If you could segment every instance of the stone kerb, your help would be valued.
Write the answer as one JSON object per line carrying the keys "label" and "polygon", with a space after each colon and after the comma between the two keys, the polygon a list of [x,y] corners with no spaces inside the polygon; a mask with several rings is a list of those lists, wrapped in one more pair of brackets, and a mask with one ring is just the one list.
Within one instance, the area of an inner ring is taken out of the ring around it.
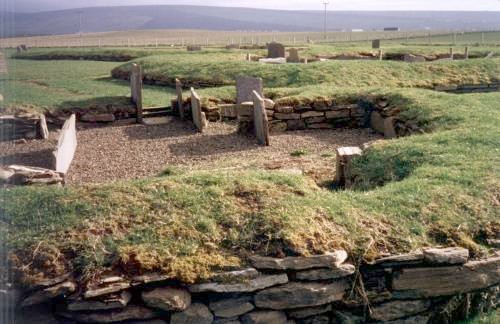
{"label": "stone kerb", "polygon": [[202,112],[201,101],[198,95],[195,91],[194,88],[191,88],[191,106],[193,122],[198,131],[202,132],[204,128],[205,128],[207,123],[206,116],[204,112]]}
{"label": "stone kerb", "polygon": [[77,146],[76,127],[76,117],[74,113],[63,125],[56,149],[53,153],[54,160],[54,164],[53,166],[55,171],[63,174],[67,173],[72,163]]}
{"label": "stone kerb", "polygon": [[263,98],[259,94],[257,91],[253,91],[254,115],[254,125],[255,135],[260,145],[268,146],[270,145],[269,136],[269,125],[265,107],[265,103]]}
{"label": "stone kerb", "polygon": [[176,88],[177,100],[177,104],[179,116],[181,119],[185,119],[185,113],[183,100],[182,89],[182,84],[180,80],[176,78],[175,80]]}
{"label": "stone kerb", "polygon": [[132,102],[136,105],[137,113],[137,123],[141,123],[143,118],[142,113],[143,106],[142,99],[142,70],[140,66],[134,63],[132,64],[130,80],[131,86],[131,92]]}

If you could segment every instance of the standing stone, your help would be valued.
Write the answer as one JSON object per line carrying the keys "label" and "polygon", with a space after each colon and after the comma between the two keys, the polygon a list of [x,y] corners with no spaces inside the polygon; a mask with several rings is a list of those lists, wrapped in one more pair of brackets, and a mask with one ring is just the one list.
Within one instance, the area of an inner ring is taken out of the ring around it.
{"label": "standing stone", "polygon": [[388,139],[394,138],[397,137],[397,133],[395,127],[395,117],[389,117],[384,119],[384,137]]}
{"label": "standing stone", "polygon": [[201,101],[199,97],[195,91],[194,88],[191,88],[191,106],[193,122],[198,130],[198,131],[202,132],[205,127],[206,127],[206,123],[207,123],[205,114],[201,109]]}
{"label": "standing stone", "polygon": [[290,50],[289,48],[289,53],[288,62],[294,63],[298,63],[300,62],[299,53],[298,55],[298,50],[295,48],[291,48]]}
{"label": "standing stone", "polygon": [[282,44],[274,42],[272,42],[268,44],[268,58],[282,58],[286,57],[285,52],[285,48]]}
{"label": "standing stone", "polygon": [[352,187],[352,158],[355,156],[359,156],[362,154],[362,150],[358,147],[343,147],[336,150],[336,182],[341,185],[344,185],[345,188],[348,189]]}
{"label": "standing stone", "polygon": [[189,292],[184,289],[178,288],[167,287],[165,288],[158,288],[150,291],[146,291],[142,292],[142,298],[146,305],[150,307],[159,309],[167,311],[182,311],[186,309],[191,303],[191,296]]}
{"label": "standing stone", "polygon": [[76,117],[74,113],[63,125],[56,149],[53,153],[54,161],[54,170],[61,173],[66,174],[68,171],[73,160],[75,152],[77,147],[76,126]]}
{"label": "standing stone", "polygon": [[254,110],[254,123],[255,135],[260,145],[268,146],[270,145],[269,134],[269,125],[267,115],[265,108],[265,103],[262,97],[255,91],[253,92]]}
{"label": "standing stone", "polygon": [[453,48],[450,48],[449,51],[449,55],[451,56],[449,56],[452,61],[454,58],[454,53]]}
{"label": "standing stone", "polygon": [[466,61],[469,57],[469,47],[466,46],[465,49],[464,54],[464,58]]}
{"label": "standing stone", "polygon": [[131,86],[131,90],[132,102],[136,105],[137,113],[137,123],[142,123],[142,111],[143,107],[142,98],[142,88],[143,84],[142,77],[142,70],[140,66],[133,62],[131,69],[131,74],[130,78]]}
{"label": "standing stone", "polygon": [[41,114],[40,118],[39,127],[39,132],[42,139],[48,139],[49,137],[49,131],[47,125],[46,119],[44,114]]}
{"label": "standing stone", "polygon": [[193,323],[202,324],[211,324],[213,320],[213,315],[205,305],[199,303],[195,303],[190,306],[184,311],[180,313],[174,313],[171,317],[170,324],[189,324]]}
{"label": "standing stone", "polygon": [[248,102],[253,101],[253,91],[255,91],[261,96],[263,96],[263,82],[261,78],[248,77],[244,76],[239,76],[236,80],[237,104],[241,104],[244,102]]}
{"label": "standing stone", "polygon": [[182,120],[183,119],[185,118],[185,114],[183,101],[182,88],[182,84],[180,80],[176,78],[175,81],[176,87],[177,101],[179,116]]}
{"label": "standing stone", "polygon": [[380,47],[380,39],[375,39],[377,40],[372,40],[372,49],[379,49]]}
{"label": "standing stone", "polygon": [[373,111],[370,116],[370,125],[372,129],[378,133],[384,134],[384,120],[381,114],[377,111]]}

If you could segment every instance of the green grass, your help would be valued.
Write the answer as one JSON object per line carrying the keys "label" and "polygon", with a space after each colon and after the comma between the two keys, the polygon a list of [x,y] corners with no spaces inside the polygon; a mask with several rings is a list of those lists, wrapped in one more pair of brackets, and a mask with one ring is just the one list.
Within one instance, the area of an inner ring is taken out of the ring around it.
{"label": "green grass", "polygon": [[[93,109],[108,105],[130,105],[130,101],[124,97],[130,97],[130,86],[128,81],[115,80],[110,77],[110,71],[119,63],[87,61],[68,61],[64,60],[47,61],[19,60],[7,59],[9,74],[0,74],[0,92],[4,97],[4,101],[0,105],[6,108],[30,108],[35,110],[76,108]],[[144,106],[169,106],[175,91],[169,88],[149,86],[145,86],[144,93]]]}
{"label": "green grass", "polygon": [[500,193],[498,143],[500,135],[499,93],[463,95],[444,94],[425,90],[371,90],[396,102],[405,103],[403,114],[413,116],[426,126],[427,134],[380,142],[354,163],[354,172],[358,177],[353,191],[332,191],[319,187],[309,178],[259,170],[233,171],[181,171],[169,168],[162,177],[100,185],[76,186],[64,189],[30,187],[2,190],[0,202],[3,211],[1,233],[16,254],[15,266],[31,279],[43,273],[51,275],[73,269],[87,277],[108,268],[116,268],[126,272],[157,270],[188,282],[209,276],[214,271],[242,266],[248,253],[273,255],[291,251],[302,254],[319,253],[336,248],[345,248],[353,258],[364,253],[369,260],[381,252],[400,253],[424,246],[456,244],[470,248],[474,257],[486,252],[483,246],[486,233],[498,231],[500,217],[496,204]]}
{"label": "green grass", "polygon": [[[413,64],[391,61],[340,61],[318,62],[306,64],[267,65],[256,62],[247,62],[239,58],[222,60],[218,60],[209,55],[188,56],[180,55],[178,56],[153,56],[139,59],[134,61],[142,66],[147,80],[153,80],[157,84],[172,85],[176,77],[189,84],[198,84],[213,86],[233,85],[237,76],[242,75],[249,75],[263,78],[265,88],[286,87],[295,87],[325,83],[342,87],[357,86],[414,87],[431,88],[437,85],[444,85],[468,83],[486,83],[500,78],[499,59],[482,59],[463,61],[423,63]],[[130,63],[116,67],[113,71],[113,77],[118,78],[124,78],[129,75]]]}
{"label": "green grass", "polygon": [[479,315],[474,318],[467,320],[464,321],[460,321],[456,324],[496,324],[500,322],[500,310],[496,310],[488,314]]}

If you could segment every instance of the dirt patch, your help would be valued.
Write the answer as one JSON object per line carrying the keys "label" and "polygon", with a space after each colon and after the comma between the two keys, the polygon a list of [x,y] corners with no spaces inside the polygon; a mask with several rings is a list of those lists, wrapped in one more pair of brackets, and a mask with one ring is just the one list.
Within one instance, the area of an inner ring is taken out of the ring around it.
{"label": "dirt patch", "polygon": [[[168,124],[153,126],[136,125],[118,126],[91,126],[82,124],[78,125],[78,146],[74,161],[67,176],[67,184],[90,183],[100,183],[110,181],[156,176],[168,167],[203,170],[220,169],[259,168],[292,172],[301,171],[319,181],[332,178],[335,164],[335,147],[358,145],[381,138],[368,130],[352,129],[326,130],[311,130],[288,132],[271,136],[271,147],[264,147],[257,145],[255,138],[238,135],[236,123],[210,123],[205,133],[196,133],[191,123],[171,118]],[[9,154],[4,154],[5,150],[1,150],[0,159],[7,155],[31,154],[30,158],[18,159],[19,163],[30,165],[43,150],[51,146],[42,141],[32,141],[27,144],[17,145],[10,144]],[[293,153],[297,151],[302,153],[298,156]]]}

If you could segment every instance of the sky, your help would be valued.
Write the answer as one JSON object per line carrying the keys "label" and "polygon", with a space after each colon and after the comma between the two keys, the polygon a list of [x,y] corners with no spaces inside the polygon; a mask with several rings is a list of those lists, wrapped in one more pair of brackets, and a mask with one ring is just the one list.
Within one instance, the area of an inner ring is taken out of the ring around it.
{"label": "sky", "polygon": [[[9,9],[9,11],[28,12],[43,11],[98,6],[135,5],[166,4],[201,5],[242,7],[295,10],[323,10],[323,3],[325,0],[233,0],[234,1],[213,0],[100,0],[1,0],[4,4],[1,9]],[[468,0],[329,0],[329,10],[443,10],[500,11],[500,0],[476,0],[472,1]]]}

